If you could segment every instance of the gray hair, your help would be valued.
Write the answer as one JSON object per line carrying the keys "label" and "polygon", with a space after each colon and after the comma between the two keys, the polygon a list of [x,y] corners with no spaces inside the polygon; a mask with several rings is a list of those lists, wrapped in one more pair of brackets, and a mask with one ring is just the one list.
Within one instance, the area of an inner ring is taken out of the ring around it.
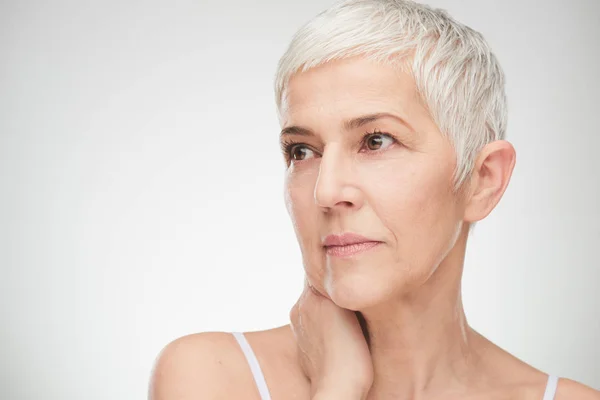
{"label": "gray hair", "polygon": [[435,8],[409,0],[344,0],[322,12],[299,29],[279,62],[275,83],[276,101],[279,115],[287,84],[292,76],[331,61],[359,56],[398,67],[412,74],[422,100],[440,131],[452,142],[457,158],[457,167],[455,173],[455,188],[458,189],[470,174],[477,154],[485,144],[504,138],[507,121],[507,110],[504,74],[494,54],[481,34],[455,20],[444,10]]}

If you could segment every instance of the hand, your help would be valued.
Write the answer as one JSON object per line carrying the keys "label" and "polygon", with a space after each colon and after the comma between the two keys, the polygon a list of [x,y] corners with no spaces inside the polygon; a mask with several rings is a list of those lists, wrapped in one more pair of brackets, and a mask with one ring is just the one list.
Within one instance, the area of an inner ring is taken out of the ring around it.
{"label": "hand", "polygon": [[339,395],[343,399],[365,398],[373,382],[373,368],[369,350],[367,343],[355,312],[339,307],[328,298],[319,293],[305,277],[304,291],[290,312],[291,326],[299,348],[300,362],[304,372],[311,382],[311,397],[325,393],[331,394],[330,399]]}

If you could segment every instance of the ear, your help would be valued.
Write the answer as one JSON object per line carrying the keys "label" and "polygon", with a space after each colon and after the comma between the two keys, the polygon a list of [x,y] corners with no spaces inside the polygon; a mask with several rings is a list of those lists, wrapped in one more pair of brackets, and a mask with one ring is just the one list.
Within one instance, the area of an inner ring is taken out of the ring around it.
{"label": "ear", "polygon": [[499,140],[488,144],[481,150],[477,158],[471,174],[469,189],[469,195],[467,199],[465,210],[464,220],[468,222],[475,222],[483,219],[493,210],[500,200],[503,195],[510,180],[516,160],[516,155],[514,147],[508,142],[503,140]]}

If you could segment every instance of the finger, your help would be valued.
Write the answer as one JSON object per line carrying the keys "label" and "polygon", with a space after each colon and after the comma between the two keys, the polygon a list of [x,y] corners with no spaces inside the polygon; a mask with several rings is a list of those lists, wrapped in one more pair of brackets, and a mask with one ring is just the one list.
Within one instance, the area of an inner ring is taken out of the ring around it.
{"label": "finger", "polygon": [[298,305],[298,303],[296,303],[291,309],[289,313],[289,318],[292,325],[296,324],[298,319],[299,310]]}
{"label": "finger", "polygon": [[290,323],[290,327],[293,334],[297,341],[298,336],[297,338],[297,333],[295,328],[294,323]]}
{"label": "finger", "polygon": [[314,287],[313,286],[310,282],[307,275],[305,275],[304,286],[304,290],[306,293],[310,293],[310,292],[314,293],[315,291]]}
{"label": "finger", "polygon": [[299,307],[302,306],[306,305],[311,304],[316,300],[315,295],[315,291],[313,287],[310,283],[307,277],[305,275],[305,279],[303,291],[300,297],[297,302]]}
{"label": "finger", "polygon": [[305,275],[305,289],[308,289],[309,292],[318,296],[323,297],[324,297],[309,280],[307,275]]}

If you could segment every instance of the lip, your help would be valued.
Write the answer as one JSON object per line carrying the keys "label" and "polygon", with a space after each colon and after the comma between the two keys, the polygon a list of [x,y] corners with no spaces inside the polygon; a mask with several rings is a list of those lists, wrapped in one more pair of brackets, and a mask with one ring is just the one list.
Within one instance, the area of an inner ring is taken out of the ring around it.
{"label": "lip", "polygon": [[322,243],[327,254],[331,256],[342,257],[348,257],[368,250],[382,243],[382,242],[353,233],[344,233],[340,235],[329,235],[324,239]]}
{"label": "lip", "polygon": [[370,242],[379,242],[376,240],[372,239],[353,233],[345,233],[338,235],[330,235],[326,236],[322,242],[323,246],[327,247],[332,246],[343,246],[361,243]]}

